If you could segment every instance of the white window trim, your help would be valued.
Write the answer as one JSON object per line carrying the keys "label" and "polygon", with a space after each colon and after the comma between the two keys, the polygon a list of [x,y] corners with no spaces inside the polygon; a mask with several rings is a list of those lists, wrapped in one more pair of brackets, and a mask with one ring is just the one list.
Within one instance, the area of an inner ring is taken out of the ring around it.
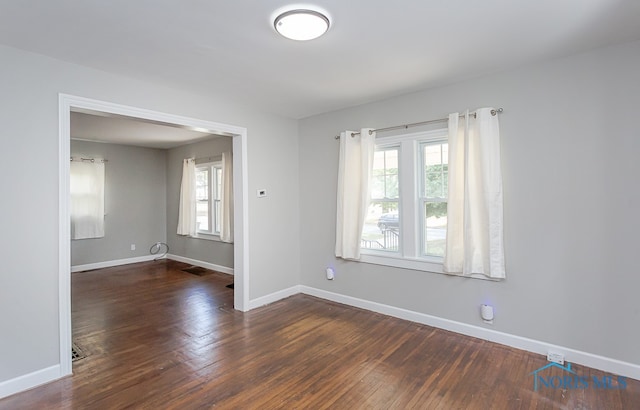
{"label": "white window trim", "polygon": [[203,232],[204,231],[199,231],[193,236],[191,236],[192,238],[206,240],[219,242],[223,242],[222,241],[219,234]]}
{"label": "white window trim", "polygon": [[442,262],[441,258],[430,257],[412,258],[393,255],[381,255],[370,250],[366,254],[361,252],[361,257],[359,262],[385,266],[442,274],[450,276],[485,280],[495,282],[501,282],[501,279],[493,278],[480,274],[465,275],[454,273],[444,272],[442,268]]}
{"label": "white window trim", "polygon": [[370,252],[368,249],[365,254],[364,249],[361,252],[360,262],[408,269],[432,272],[437,273],[444,273],[442,269],[442,262],[434,259],[438,258],[431,258],[434,260],[429,260],[426,258],[417,258],[405,257],[395,254],[381,255],[378,253]]}
{"label": "white window trim", "polygon": [[[423,255],[420,245],[422,240],[421,229],[410,230],[402,229],[400,240],[400,253],[382,251],[362,248],[359,262],[443,274],[450,276],[455,276],[493,281],[497,280],[480,274],[468,275],[454,274],[443,271],[442,258]],[[419,146],[423,143],[438,142],[446,141],[448,136],[447,127],[434,130],[377,138],[376,143],[376,149],[381,149],[393,147],[399,147],[399,163],[411,162],[418,165]],[[402,215],[413,215],[413,221],[419,221],[419,207],[414,193],[411,197],[415,200],[406,200],[403,196],[403,187],[408,187],[416,193],[420,182],[414,166],[414,172],[399,172],[399,195],[400,223],[402,227]]]}
{"label": "white window trim", "polygon": [[[213,182],[214,177],[212,172],[209,172],[209,179],[208,183],[209,189],[209,225],[212,230],[215,225],[214,216],[213,218],[214,210],[213,206],[214,200],[214,180]],[[215,241],[221,241],[220,237],[220,233],[216,233],[211,231],[196,230],[196,234],[191,237],[198,239],[208,240]],[[195,165],[196,171],[200,168],[207,168],[211,170],[214,168],[222,168],[222,161],[211,161],[203,163],[199,163]]]}

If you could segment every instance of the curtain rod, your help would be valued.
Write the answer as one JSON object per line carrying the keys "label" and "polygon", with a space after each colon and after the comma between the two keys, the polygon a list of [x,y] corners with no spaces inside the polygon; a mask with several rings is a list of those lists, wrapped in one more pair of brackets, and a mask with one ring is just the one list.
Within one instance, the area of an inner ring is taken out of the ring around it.
{"label": "curtain rod", "polygon": [[[86,161],[94,163],[97,160],[94,158],[85,158],[81,157],[75,159],[77,161]],[[106,159],[100,159],[98,160],[104,163],[108,162],[108,160]],[[74,157],[71,157],[70,161],[74,161]]]}
{"label": "curtain rod", "polygon": [[222,154],[218,154],[220,155],[216,155],[205,157],[194,158],[194,159],[196,162],[209,161],[209,162],[214,161],[218,161],[222,159]]}
{"label": "curtain rod", "polygon": [[[448,121],[448,118],[441,118],[437,119],[419,122],[408,124],[396,126],[375,129],[369,131],[370,133],[375,132],[380,132],[393,130],[400,129],[406,129],[412,127]],[[503,112],[503,108],[496,109],[491,109],[491,115],[494,116]],[[360,134],[360,132],[355,132],[351,133],[352,138],[353,137]],[[340,139],[340,135],[336,136],[335,135],[335,139]],[[474,112],[470,114],[476,117],[476,113]],[[460,115],[460,117],[464,117],[466,115]]]}

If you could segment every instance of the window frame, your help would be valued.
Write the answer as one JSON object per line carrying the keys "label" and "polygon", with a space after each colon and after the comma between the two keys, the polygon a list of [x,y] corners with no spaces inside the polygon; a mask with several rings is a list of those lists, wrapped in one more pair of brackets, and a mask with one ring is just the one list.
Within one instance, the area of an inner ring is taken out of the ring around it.
{"label": "window frame", "polygon": [[400,234],[398,252],[383,251],[372,249],[361,248],[361,262],[438,273],[444,273],[442,268],[443,258],[425,255],[422,248],[424,225],[420,217],[422,211],[420,191],[424,182],[419,174],[423,161],[419,148],[426,143],[446,143],[448,139],[448,128],[376,138],[376,150],[398,147],[399,153],[398,161],[399,191],[398,201]]}
{"label": "window frame", "polygon": [[[371,202],[386,203],[397,203],[397,207],[399,215],[398,217],[398,221],[400,228],[402,225],[402,188],[400,180],[400,162],[402,158],[401,149],[400,145],[392,143],[381,145],[376,143],[376,151],[381,151],[398,150],[398,160],[397,158],[398,165],[398,198],[390,198],[386,197],[382,198],[371,199]],[[402,238],[400,234],[398,238],[398,251],[394,251],[378,249],[361,248],[361,256],[363,249],[366,249],[367,253],[373,255],[398,257],[402,249]]]}
{"label": "window frame", "polygon": [[[429,197],[427,194],[427,179],[424,173],[427,167],[426,160],[424,153],[424,147],[431,145],[437,145],[441,146],[446,143],[448,144],[448,135],[444,139],[424,140],[418,142],[417,153],[419,156],[416,172],[420,172],[418,189],[415,199],[418,204],[418,210],[419,214],[416,216],[421,224],[420,235],[420,253],[423,257],[443,260],[443,257],[426,254],[427,242],[426,233],[427,227],[422,216],[427,203],[448,203],[448,195],[441,197]],[[443,159],[441,155],[441,164]]]}
{"label": "window frame", "polygon": [[219,190],[216,176],[218,172],[222,174],[222,161],[210,161],[208,162],[195,164],[195,169],[196,173],[201,169],[208,169],[208,221],[209,230],[203,230],[196,228],[195,238],[219,241],[220,239],[220,230],[216,231],[215,228],[220,225],[220,221],[218,220],[215,206],[217,203],[219,208],[221,199],[217,194]]}

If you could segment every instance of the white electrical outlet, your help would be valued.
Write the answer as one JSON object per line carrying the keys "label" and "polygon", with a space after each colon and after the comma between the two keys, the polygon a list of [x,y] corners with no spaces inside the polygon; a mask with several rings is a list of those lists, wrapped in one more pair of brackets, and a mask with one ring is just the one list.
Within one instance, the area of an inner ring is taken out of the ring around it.
{"label": "white electrical outlet", "polygon": [[565,357],[564,359],[564,354],[557,352],[553,352],[549,351],[547,355],[547,359],[548,361],[557,363],[561,365],[564,365]]}
{"label": "white electrical outlet", "polygon": [[136,246],[135,244],[131,244],[131,248],[130,246],[131,251],[135,251],[136,250]]}

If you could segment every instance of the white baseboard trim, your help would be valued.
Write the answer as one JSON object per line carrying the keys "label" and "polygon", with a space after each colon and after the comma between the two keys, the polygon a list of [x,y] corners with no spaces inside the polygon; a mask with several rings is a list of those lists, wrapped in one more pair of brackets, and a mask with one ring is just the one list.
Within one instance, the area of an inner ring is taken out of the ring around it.
{"label": "white baseboard trim", "polygon": [[130,258],[107,261],[88,264],[71,266],[71,271],[72,273],[89,270],[98,269],[117,266],[135,263],[150,261],[156,258],[158,255],[146,255],[144,256],[134,257]]}
{"label": "white baseboard trim", "polygon": [[566,361],[630,378],[640,380],[640,365],[626,362],[540,341],[467,324],[379,303],[301,285],[300,292],[308,295],[372,311],[390,316],[415,322],[493,342],[535,353],[546,355],[549,350],[564,354]]}
{"label": "white baseboard trim", "polygon": [[249,301],[249,310],[257,308],[277,301],[294,295],[300,293],[301,293],[300,286],[295,286],[275,292]]}
{"label": "white baseboard trim", "polygon": [[189,258],[171,254],[167,254],[165,258],[186,263],[196,266],[202,267],[208,269],[215,270],[215,271],[232,275],[234,274],[234,269],[227,267]]}
{"label": "white baseboard trim", "polygon": [[0,382],[0,399],[41,385],[58,379],[62,377],[60,365],[56,365],[33,372],[19,377],[2,382]]}

